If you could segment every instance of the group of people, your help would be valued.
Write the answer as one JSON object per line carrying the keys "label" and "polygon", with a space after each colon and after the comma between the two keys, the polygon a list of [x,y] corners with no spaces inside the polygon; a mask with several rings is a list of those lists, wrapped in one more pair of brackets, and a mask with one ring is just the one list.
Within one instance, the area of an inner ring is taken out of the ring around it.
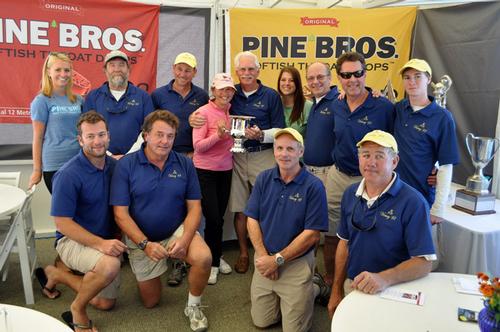
{"label": "group of people", "polygon": [[[121,255],[126,252],[145,308],[152,308],[160,301],[162,285],[160,278],[167,270],[167,258],[174,261],[168,284],[179,285],[189,263],[187,304],[184,312],[193,331],[205,331],[209,325],[200,305],[205,285],[217,283],[219,273],[231,273],[232,268],[222,257],[223,220],[227,208],[235,214],[234,223],[240,251],[233,270],[246,274],[252,260],[255,267],[250,291],[252,321],[261,329],[281,321],[284,331],[308,331],[311,327],[315,298],[327,306],[331,317],[346,292],[356,289],[373,294],[391,285],[426,275],[436,257],[430,227],[440,221],[450,185],[453,165],[459,162],[452,114],[437,105],[426,92],[433,73],[425,60],[411,59],[400,71],[408,98],[395,105],[366,86],[366,61],[360,53],[346,52],[338,58],[335,68],[342,92],[333,83],[329,65],[319,62],[309,65],[304,76],[313,100],[305,98],[299,71],[292,67],[283,68],[278,76],[277,91],[259,82],[259,59],[251,52],[239,52],[234,60],[238,85],[227,72],[214,75],[209,94],[192,83],[197,71],[196,57],[189,53],[178,54],[172,67],[174,79],[150,95],[129,82],[130,64],[126,53],[114,50],[105,56],[104,66],[107,82],[87,95],[85,100],[72,94],[72,65],[65,53],[49,53],[42,70],[42,90],[32,103],[34,169],[29,185],[40,183],[42,176],[52,195],[51,213],[57,226],[56,250],[60,259],[37,272],[45,297],[57,298],[56,284],[65,284],[77,292],[70,309],[71,325],[78,331],[96,331],[86,312],[87,304],[106,311],[114,306],[118,292]],[[245,153],[231,153],[230,115],[252,116],[245,131]],[[325,274],[316,273],[316,254],[321,232],[325,232],[323,251]],[[198,232],[203,215],[205,219],[204,238]],[[248,236],[256,252],[250,260]],[[437,177],[429,177],[438,163]]]}

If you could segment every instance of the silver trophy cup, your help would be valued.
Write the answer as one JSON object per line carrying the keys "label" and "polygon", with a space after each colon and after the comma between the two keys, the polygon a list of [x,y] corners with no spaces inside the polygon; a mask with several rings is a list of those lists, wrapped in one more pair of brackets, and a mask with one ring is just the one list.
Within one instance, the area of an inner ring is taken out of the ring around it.
{"label": "silver trophy cup", "polygon": [[435,83],[431,82],[431,86],[433,89],[433,94],[435,98],[435,102],[440,106],[444,108],[446,108],[446,95],[450,88],[453,82],[450,76],[446,75],[442,76],[439,82]]}
{"label": "silver trophy cup", "polygon": [[496,138],[480,137],[475,137],[472,133],[468,133],[466,137],[466,145],[472,161],[475,171],[473,175],[467,178],[466,189],[467,190],[480,194],[485,194],[489,193],[488,189],[490,181],[483,175],[483,170],[491,160],[497,151],[498,150],[500,141]]}
{"label": "silver trophy cup", "polygon": [[234,140],[233,147],[229,150],[234,153],[244,153],[246,150],[243,145],[244,141],[246,140],[245,135],[245,128],[247,128],[249,124],[249,120],[250,120],[256,117],[248,116],[231,115],[231,127],[230,134]]}

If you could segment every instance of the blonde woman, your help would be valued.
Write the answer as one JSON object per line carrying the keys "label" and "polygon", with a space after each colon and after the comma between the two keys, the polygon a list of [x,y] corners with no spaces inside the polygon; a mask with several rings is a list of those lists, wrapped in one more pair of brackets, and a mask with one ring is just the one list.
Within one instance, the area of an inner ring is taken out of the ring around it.
{"label": "blonde woman", "polygon": [[50,193],[52,193],[52,177],[59,168],[79,151],[79,145],[76,138],[77,134],[76,124],[80,115],[83,101],[82,97],[72,92],[73,81],[72,77],[73,73],[72,62],[65,53],[51,52],[45,60],[42,70],[41,91],[33,100],[30,107],[33,127],[33,142],[32,146],[33,170],[29,183],[30,188],[41,181],[42,175]]}

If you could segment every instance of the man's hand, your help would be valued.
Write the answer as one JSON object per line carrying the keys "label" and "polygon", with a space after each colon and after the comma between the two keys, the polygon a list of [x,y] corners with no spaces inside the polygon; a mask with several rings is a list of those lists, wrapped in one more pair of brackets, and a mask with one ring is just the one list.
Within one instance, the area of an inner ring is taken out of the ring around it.
{"label": "man's hand", "polygon": [[171,241],[167,249],[168,255],[169,257],[184,260],[187,254],[187,251],[188,245],[182,238],[178,238]]}
{"label": "man's hand", "polygon": [[148,242],[144,250],[145,254],[151,259],[156,262],[160,260],[168,257],[168,253],[166,249],[159,243],[150,241],[151,242]]}
{"label": "man's hand", "polygon": [[203,116],[197,111],[194,111],[189,117],[189,122],[190,126],[196,129],[202,127],[206,122],[206,118]]}
{"label": "man's hand", "polygon": [[433,225],[440,224],[444,219],[442,218],[431,214],[430,216],[431,224]]}
{"label": "man's hand", "polygon": [[255,259],[255,267],[261,275],[269,279],[273,280],[277,280],[278,278],[278,267],[275,261],[275,260],[274,256],[267,255],[263,255],[258,257]]}
{"label": "man's hand", "polygon": [[437,176],[438,168],[434,167],[431,172],[431,173],[427,178],[427,182],[431,187],[435,187],[437,183]]}
{"label": "man's hand", "polygon": [[246,128],[245,131],[245,136],[247,139],[256,140],[260,140],[262,133],[262,132],[258,126],[254,125],[254,126]]}
{"label": "man's hand", "polygon": [[383,290],[389,286],[386,280],[378,273],[372,273],[365,271],[355,277],[351,285],[352,288],[370,294],[374,294],[379,292]]}
{"label": "man's hand", "polygon": [[119,240],[115,239],[110,239],[112,240],[104,240],[102,241],[97,249],[101,252],[107,255],[117,257],[124,252],[127,248],[125,244]]}
{"label": "man's hand", "polygon": [[338,292],[334,291],[332,291],[329,302],[327,306],[329,316],[330,320],[333,318],[334,313],[339,305],[343,298],[343,295]]}

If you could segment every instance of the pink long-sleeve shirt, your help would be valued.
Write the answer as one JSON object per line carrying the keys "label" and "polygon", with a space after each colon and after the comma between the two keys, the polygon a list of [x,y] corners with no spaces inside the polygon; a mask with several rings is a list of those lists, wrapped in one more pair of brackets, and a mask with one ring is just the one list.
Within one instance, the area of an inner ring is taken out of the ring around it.
{"label": "pink long-sleeve shirt", "polygon": [[221,110],[213,101],[209,101],[209,103],[203,106],[198,109],[199,113],[206,118],[206,123],[202,127],[193,129],[193,142],[194,150],[193,161],[196,168],[217,171],[222,171],[231,170],[233,166],[231,148],[233,144],[233,140],[229,135],[225,135],[221,139],[217,133],[217,123],[221,120],[225,120],[227,129],[231,128],[229,114],[230,105]]}

